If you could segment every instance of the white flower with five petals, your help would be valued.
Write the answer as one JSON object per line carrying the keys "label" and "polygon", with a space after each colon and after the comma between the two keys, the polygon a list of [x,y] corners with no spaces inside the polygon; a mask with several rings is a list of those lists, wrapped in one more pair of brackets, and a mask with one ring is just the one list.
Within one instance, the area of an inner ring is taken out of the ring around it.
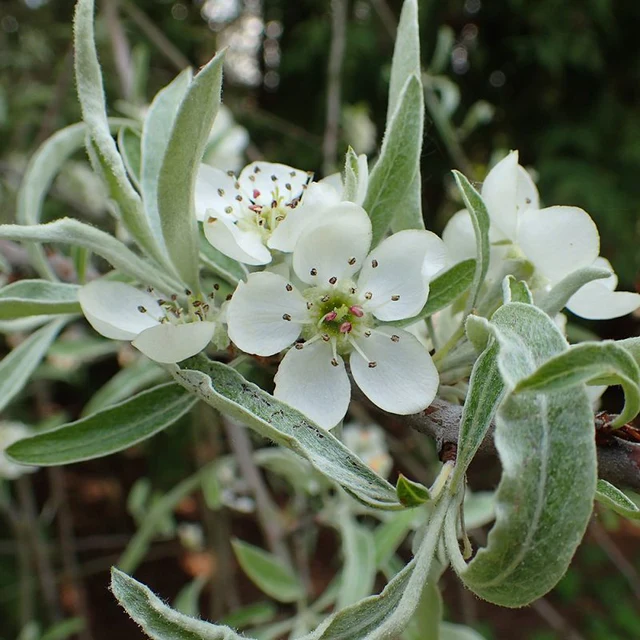
{"label": "white flower with five petals", "polygon": [[434,398],[438,385],[438,373],[427,350],[408,332],[382,323],[409,318],[416,315],[426,303],[430,281],[446,264],[446,250],[440,238],[427,231],[408,230],[394,234],[369,253],[371,241],[371,223],[365,211],[354,203],[341,203],[328,217],[306,229],[301,235],[293,253],[292,268],[301,284],[299,288],[280,274],[269,272],[251,273],[245,283],[240,283],[227,308],[229,337],[244,352],[264,356],[274,355],[291,346],[280,363],[275,379],[275,396],[300,410],[325,429],[335,426],[346,413],[350,398],[350,383],[344,360],[348,356],[353,378],[364,394],[379,407],[392,413],[409,414],[425,409]]}
{"label": "white flower with five petals", "polygon": [[[484,181],[481,192],[490,217],[491,263],[488,278],[496,277],[500,272],[501,263],[509,258],[524,257],[534,266],[533,288],[545,291],[573,272],[585,267],[611,265],[602,258],[598,258],[600,241],[596,225],[584,210],[571,206],[553,206],[540,209],[538,192],[528,172],[518,164],[518,152],[514,151],[493,167]],[[611,278],[587,284],[571,298],[567,307],[577,315],[594,319],[617,317],[632,311],[640,305],[640,295],[614,291],[617,281],[613,272]],[[475,236],[469,213],[463,209],[453,216],[442,233],[451,257],[458,261],[476,256]]]}
{"label": "white flower with five petals", "polygon": [[130,285],[114,281],[96,280],[82,287],[79,293],[79,301],[85,317],[97,332],[110,339],[131,341],[136,348],[152,360],[162,363],[177,363],[200,352],[207,346],[221,326],[220,311],[215,307],[211,296],[206,299],[188,293],[188,306],[185,310],[177,303],[177,295],[162,299],[151,291],[141,291]]}

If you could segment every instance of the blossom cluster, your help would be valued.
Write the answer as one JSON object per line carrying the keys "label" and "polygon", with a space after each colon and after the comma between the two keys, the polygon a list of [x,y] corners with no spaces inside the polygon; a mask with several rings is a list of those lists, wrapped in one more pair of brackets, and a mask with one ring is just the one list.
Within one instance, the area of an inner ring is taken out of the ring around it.
{"label": "blossom cluster", "polygon": [[[352,380],[372,403],[393,414],[412,414],[428,407],[437,393],[439,378],[426,342],[418,340],[419,329],[408,331],[397,326],[419,315],[428,300],[430,284],[437,275],[460,260],[476,257],[476,245],[471,218],[466,210],[453,215],[441,238],[426,230],[403,230],[388,236],[372,247],[372,224],[363,204],[369,183],[366,156],[358,160],[358,185],[349,201],[338,175],[315,182],[311,173],[280,164],[255,161],[237,174],[202,164],[194,193],[195,212],[204,236],[216,250],[243,265],[246,276],[221,303],[216,290],[175,293],[139,290],[122,282],[99,280],[84,286],[79,297],[85,316],[96,330],[111,339],[130,340],[142,353],[161,363],[177,363],[205,349],[212,341],[220,350],[233,343],[236,349],[251,355],[277,358],[274,396],[300,410],[324,428],[333,428],[348,412]],[[481,191],[491,219],[491,261],[488,280],[503,277],[504,264],[513,258],[526,259],[534,270],[529,282],[535,297],[543,294],[569,274],[585,266],[610,266],[599,254],[599,235],[590,215],[576,207],[540,207],[538,192],[528,173],[519,164],[515,151],[491,169]],[[584,285],[569,301],[568,309],[586,318],[611,318],[640,307],[640,294],[617,292],[614,271],[609,278]]]}

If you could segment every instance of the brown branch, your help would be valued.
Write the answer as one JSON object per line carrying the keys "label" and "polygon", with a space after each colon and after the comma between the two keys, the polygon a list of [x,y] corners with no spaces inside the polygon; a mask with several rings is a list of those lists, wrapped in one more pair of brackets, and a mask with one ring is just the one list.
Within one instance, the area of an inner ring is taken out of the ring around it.
{"label": "brown branch", "polygon": [[[599,477],[617,486],[625,486],[635,490],[640,490],[640,442],[632,441],[626,434],[626,430],[611,431],[607,421],[603,421],[601,413],[594,417],[594,432],[596,437]],[[448,443],[457,444],[462,410],[460,406],[436,399],[432,405],[423,412],[405,417],[404,423],[417,431],[430,436],[435,440],[439,451]],[[478,450],[481,454],[496,455],[493,435],[495,425],[493,422]]]}

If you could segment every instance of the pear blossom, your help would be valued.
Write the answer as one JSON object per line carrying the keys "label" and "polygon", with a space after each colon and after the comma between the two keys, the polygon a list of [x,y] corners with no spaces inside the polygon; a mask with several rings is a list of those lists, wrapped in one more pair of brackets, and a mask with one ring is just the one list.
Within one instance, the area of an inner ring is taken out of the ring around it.
{"label": "pear blossom", "polygon": [[213,294],[205,298],[188,293],[188,307],[184,310],[178,303],[176,294],[164,299],[151,290],[143,291],[122,282],[97,280],[82,287],[79,293],[79,301],[85,317],[95,330],[107,338],[132,341],[132,345],[152,360],[161,363],[177,363],[203,350],[221,329],[221,312],[213,303]]}
{"label": "pear blossom", "polygon": [[426,231],[408,230],[392,235],[371,251],[371,223],[365,211],[355,203],[342,202],[325,221],[307,228],[300,236],[292,256],[293,275],[299,286],[282,275],[268,271],[253,273],[238,286],[227,308],[228,336],[243,352],[268,357],[287,349],[275,377],[275,396],[300,410],[325,429],[335,426],[346,413],[350,398],[350,382],[345,363],[347,357],[354,381],[371,401],[384,410],[399,414],[409,414],[425,409],[434,398],[438,384],[438,374],[428,352],[411,333],[383,323],[414,317],[422,308],[428,298],[430,280],[446,265],[445,245],[436,235]]}
{"label": "pear blossom", "polygon": [[[546,291],[574,271],[591,266],[611,265],[598,256],[600,239],[596,225],[584,210],[571,206],[555,206],[540,208],[538,191],[528,172],[518,164],[518,151],[513,151],[493,167],[483,183],[481,193],[490,217],[491,260],[488,279],[497,278],[501,270],[501,263],[511,258],[525,258],[535,267],[531,286],[539,291]],[[577,292],[568,307],[578,315],[595,319],[618,317],[640,306],[640,295],[614,291],[617,281],[614,272],[609,279],[589,283]],[[469,211],[463,210],[454,214],[443,232],[443,239],[455,263],[476,256],[475,237]]]}
{"label": "pear blossom", "polygon": [[27,473],[37,471],[37,467],[21,465],[13,462],[8,458],[4,452],[11,445],[18,441],[33,435],[31,429],[22,423],[18,422],[2,421],[0,424],[0,478],[11,480]]}

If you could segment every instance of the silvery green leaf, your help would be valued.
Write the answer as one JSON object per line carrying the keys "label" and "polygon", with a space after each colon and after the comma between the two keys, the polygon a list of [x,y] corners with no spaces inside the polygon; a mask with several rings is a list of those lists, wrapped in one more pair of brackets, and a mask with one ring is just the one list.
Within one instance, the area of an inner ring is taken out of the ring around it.
{"label": "silvery green leaf", "polygon": [[175,383],[168,383],[141,393],[126,401],[79,420],[19,441],[7,449],[7,454],[17,462],[39,466],[67,464],[102,457],[125,449],[154,435],[172,424],[192,408],[197,400]]}
{"label": "silvery green leaf", "polygon": [[455,624],[446,622],[442,622],[440,628],[440,640],[485,640],[483,636],[471,628],[463,625]]}
{"label": "silvery green leaf", "polygon": [[632,420],[640,411],[640,369],[631,355],[622,347],[610,340],[602,342],[589,342],[578,344],[548,360],[528,376],[519,381],[515,389],[515,393],[530,392],[538,393],[550,391],[563,390],[603,377],[611,384],[621,384],[625,394],[625,405],[623,411],[611,424],[616,428]]}
{"label": "silvery green leaf", "polygon": [[220,105],[220,100],[224,52],[217,54],[195,77],[190,84],[178,109],[164,155],[157,184],[158,208],[163,236],[171,260],[184,281],[195,290],[199,290],[199,244],[197,223],[194,210],[194,192],[196,178],[207,140]]}
{"label": "silvery green leaf", "polygon": [[356,199],[358,192],[358,173],[359,175],[358,159],[357,155],[353,149],[349,147],[346,154],[345,159],[344,176],[343,181],[344,185],[343,190],[343,200],[354,202]]}
{"label": "silvery green leaf", "polygon": [[199,612],[199,599],[201,594],[209,579],[205,574],[197,577],[182,588],[177,595],[173,603],[173,608],[179,613],[193,617],[197,617]]}
{"label": "silvery green leaf", "polygon": [[295,602],[304,596],[304,589],[300,581],[293,571],[274,555],[260,548],[235,538],[232,543],[234,553],[241,567],[250,580],[265,593],[277,601],[285,603]]}
{"label": "silvery green leaf", "polygon": [[184,70],[169,84],[156,94],[145,116],[142,133],[141,186],[145,210],[149,223],[154,234],[164,248],[164,241],[158,209],[158,181],[162,164],[172,131],[176,115],[189,85],[192,80],[192,69]]}
{"label": "silvery green leaf", "polygon": [[78,0],[74,20],[75,77],[84,122],[87,126],[95,154],[105,178],[112,198],[117,202],[124,224],[138,243],[151,256],[162,261],[163,257],[159,247],[154,238],[143,210],[141,200],[128,179],[122,158],[119,154],[108,124],[102,77],[95,44],[94,29],[94,0]]}
{"label": "silvery green leaf", "polygon": [[626,495],[620,490],[605,480],[598,478],[595,499],[619,514],[629,519],[636,520],[640,520],[640,508]]}
{"label": "silvery green leaf", "polygon": [[[16,221],[20,224],[26,225],[37,224],[41,221],[41,216],[45,197],[55,177],[71,155],[83,147],[87,130],[85,123],[78,123],[69,126],[57,132],[44,142],[30,159],[23,177],[17,197]],[[41,247],[34,244],[27,247],[33,265],[42,277],[52,280],[57,279]],[[123,119],[109,119],[109,125],[112,130],[116,130],[130,121]]]}
{"label": "silvery green leaf", "polygon": [[111,590],[122,606],[148,637],[154,640],[241,640],[243,639],[230,628],[211,624],[179,613],[167,606],[146,587],[129,576],[113,567],[112,571]]}
{"label": "silvery green leaf", "polygon": [[57,335],[69,318],[60,318],[39,329],[21,343],[0,361],[0,411],[6,407],[24,387],[44,357]]}
{"label": "silvery green leaf", "polygon": [[123,160],[128,176],[136,187],[140,190],[141,170],[141,137],[139,133],[130,126],[125,126],[119,129],[117,139],[119,152]]}
{"label": "silvery green leaf", "polygon": [[463,482],[468,467],[482,442],[485,438],[495,413],[504,393],[504,385],[498,367],[497,359],[499,348],[495,341],[491,340],[474,364],[469,382],[469,387],[461,418],[456,461],[451,483],[454,490]]}
{"label": "silvery green leaf", "polygon": [[384,523],[376,527],[373,534],[374,538],[375,556],[376,567],[381,567],[385,562],[391,558],[408,534],[413,529],[418,513],[422,512],[417,509],[408,509],[402,512],[393,513],[391,517]]}
{"label": "silvery green leaf", "polygon": [[477,353],[484,351],[491,337],[491,331],[489,321],[485,318],[480,316],[470,315],[465,320],[464,328],[467,338]]}
{"label": "silvery green leaf", "polygon": [[453,30],[449,25],[443,25],[438,30],[436,45],[429,67],[429,72],[435,75],[444,73],[447,67],[450,63],[451,52],[456,41],[456,35]]}
{"label": "silvery green leaf", "polygon": [[467,304],[465,315],[475,308],[477,304],[481,288],[484,282],[489,267],[490,255],[489,233],[490,221],[487,209],[480,195],[473,187],[465,176],[454,169],[453,174],[472,222],[476,239],[476,269]]}
{"label": "silvery green leaf", "polygon": [[373,589],[377,571],[374,538],[370,530],[357,522],[346,508],[338,515],[337,523],[341,536],[343,563],[340,586],[337,601],[337,607],[341,609],[358,601],[370,595]]}
{"label": "silvery green leaf", "polygon": [[419,605],[408,626],[402,635],[402,640],[440,640],[440,626],[442,621],[443,607],[441,592],[438,583],[446,566],[434,560],[427,583],[422,593]]}
{"label": "silvery green leaf", "polygon": [[421,83],[417,75],[411,75],[406,81],[399,97],[397,106],[389,122],[384,138],[379,158],[371,172],[367,194],[363,206],[371,218],[373,230],[372,247],[379,243],[395,217],[399,214],[408,191],[418,170],[421,152],[424,111],[424,101]]}
{"label": "silvery green leaf", "polygon": [[465,584],[479,596],[502,606],[517,607],[526,605],[549,591],[564,574],[583,535],[591,515],[596,485],[596,457],[591,404],[583,385],[537,394],[516,394],[512,390],[546,361],[569,348],[560,331],[545,313],[531,304],[509,303],[496,311],[490,322],[499,347],[498,366],[505,385],[509,391],[496,416],[495,442],[503,468],[503,474],[496,496],[496,522],[489,534],[487,547],[480,549],[471,563],[467,566],[457,549],[455,520],[448,519],[446,529],[447,544],[454,566]]}
{"label": "silvery green leaf", "polygon": [[474,277],[476,266],[476,260],[470,259],[459,263],[437,276],[430,284],[429,296],[425,305],[419,314],[411,318],[391,323],[403,327],[408,326],[422,319],[426,319],[438,311],[447,307],[457,299],[470,287]]}
{"label": "silvery green leaf", "polygon": [[263,624],[273,619],[278,613],[277,607],[271,602],[258,602],[239,608],[228,614],[221,620],[221,623],[236,629],[240,629],[249,626]]}
{"label": "silvery green leaf", "polygon": [[144,357],[140,357],[139,359],[123,368],[110,378],[108,382],[95,392],[82,411],[82,416],[87,416],[127,399],[136,393],[152,385],[165,381],[168,375],[158,364]]}
{"label": "silvery green leaf", "polygon": [[391,231],[396,232],[407,229],[425,229],[425,224],[422,211],[422,190],[420,170],[414,176],[409,188],[398,205],[396,214],[391,223]]}
{"label": "silvery green leaf", "polygon": [[257,464],[273,473],[277,474],[287,480],[292,488],[304,491],[310,495],[318,495],[322,489],[334,486],[313,468],[308,461],[288,449],[281,447],[264,447],[254,452],[254,459]]}
{"label": "silvery green leaf", "polygon": [[76,636],[84,630],[87,624],[85,620],[81,618],[70,618],[54,624],[45,630],[39,638],[39,640],[64,640]]}
{"label": "silvery green leaf", "polygon": [[610,270],[596,267],[586,267],[571,273],[558,283],[543,297],[538,306],[553,317],[563,309],[574,294],[584,285],[595,280],[609,277],[611,274]]}
{"label": "silvery green leaf", "polygon": [[71,218],[63,218],[50,223],[39,225],[0,225],[0,238],[21,242],[56,243],[81,246],[104,258],[115,268],[145,285],[152,285],[160,291],[171,293],[181,290],[180,283],[163,273],[156,267],[144,261],[129,249],[126,245],[107,233],[89,225]]}
{"label": "silvery green leaf", "polygon": [[505,304],[511,302],[519,302],[529,304],[533,304],[533,297],[529,288],[526,282],[521,280],[517,280],[512,274],[505,277],[502,283],[503,291],[503,301]]}
{"label": "silvery green leaf", "polygon": [[80,313],[80,306],[78,300],[78,285],[51,282],[46,280],[20,280],[0,289],[0,319],[6,320],[38,315],[47,315]]}
{"label": "silvery green leaf", "polygon": [[430,501],[431,497],[428,489],[421,484],[413,481],[400,474],[396,486],[396,491],[400,502],[407,507],[415,507]]}
{"label": "silvery green leaf", "polygon": [[215,408],[245,424],[263,436],[293,451],[307,460],[322,474],[339,484],[360,501],[374,508],[395,510],[402,508],[396,496],[394,487],[374,472],[329,432],[317,426],[302,414],[246,380],[235,370],[221,363],[210,361],[203,357],[196,356],[182,363],[182,369],[173,371],[174,378],[198,397]]}
{"label": "silvery green leaf", "polygon": [[495,492],[491,491],[487,491],[471,492],[467,487],[465,494],[463,506],[465,526],[468,530],[481,527],[492,522],[495,518]]}

